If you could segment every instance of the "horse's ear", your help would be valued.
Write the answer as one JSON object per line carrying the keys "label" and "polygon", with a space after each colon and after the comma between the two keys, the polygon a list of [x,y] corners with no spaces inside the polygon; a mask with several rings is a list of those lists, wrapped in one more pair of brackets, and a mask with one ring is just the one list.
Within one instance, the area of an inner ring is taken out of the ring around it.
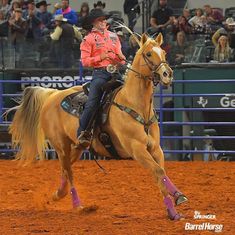
{"label": "horse's ear", "polygon": [[162,33],[159,33],[157,37],[156,36],[155,41],[159,44],[157,45],[161,46],[163,42],[163,38]]}
{"label": "horse's ear", "polygon": [[148,37],[145,33],[143,35],[142,33],[141,42],[141,46],[143,46],[146,41],[147,41]]}

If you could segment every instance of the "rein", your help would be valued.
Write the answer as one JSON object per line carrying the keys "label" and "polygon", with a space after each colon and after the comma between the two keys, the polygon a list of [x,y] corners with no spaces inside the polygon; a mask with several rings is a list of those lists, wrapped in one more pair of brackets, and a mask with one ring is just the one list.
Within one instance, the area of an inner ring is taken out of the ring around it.
{"label": "rein", "polygon": [[[110,58],[109,59],[113,60],[113,61],[121,66],[126,68],[126,69],[131,71],[137,74],[138,75],[137,77],[147,80],[153,81],[154,85],[157,85],[160,80],[160,78],[156,83],[154,80],[155,75],[163,65],[167,65],[169,64],[165,61],[160,62],[158,65],[154,64],[151,60],[149,60],[145,53],[140,54],[142,55],[148,67],[152,74],[152,76],[148,76],[144,75],[141,73],[131,68],[126,65],[121,64],[120,62],[114,59]],[[129,63],[129,61],[125,59],[123,60],[127,63]],[[109,52],[111,52],[110,50]],[[112,53],[114,53],[113,51]]]}

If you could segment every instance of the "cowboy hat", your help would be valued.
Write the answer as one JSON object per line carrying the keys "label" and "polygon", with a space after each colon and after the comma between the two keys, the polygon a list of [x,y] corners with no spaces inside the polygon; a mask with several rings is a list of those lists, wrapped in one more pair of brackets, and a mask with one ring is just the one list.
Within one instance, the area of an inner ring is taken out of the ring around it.
{"label": "cowboy hat", "polygon": [[46,2],[48,1],[43,0],[36,3],[36,5],[37,8],[40,8],[41,5],[47,6],[52,5]]}
{"label": "cowboy hat", "polygon": [[94,8],[96,8],[98,6],[104,8],[105,8],[106,4],[101,2],[101,1],[96,2],[98,3],[94,3]]}
{"label": "cowboy hat", "polygon": [[13,11],[17,12],[21,12],[22,14],[22,8],[17,8]]}
{"label": "cowboy hat", "polygon": [[101,17],[105,17],[106,19],[110,17],[111,15],[105,12],[101,9],[92,9],[87,17],[85,17],[82,23],[82,28],[86,29],[88,29],[86,30],[91,29],[92,25],[92,24],[96,19]]}
{"label": "cowboy hat", "polygon": [[233,18],[231,17],[229,18],[227,18],[225,22],[222,23],[225,24],[226,24],[230,26],[235,26],[235,22]]}
{"label": "cowboy hat", "polygon": [[35,4],[35,1],[33,0],[29,0],[25,1],[25,4]]}
{"label": "cowboy hat", "polygon": [[54,20],[57,21],[66,22],[69,20],[65,18],[64,18],[62,14],[57,14],[59,15],[55,15]]}

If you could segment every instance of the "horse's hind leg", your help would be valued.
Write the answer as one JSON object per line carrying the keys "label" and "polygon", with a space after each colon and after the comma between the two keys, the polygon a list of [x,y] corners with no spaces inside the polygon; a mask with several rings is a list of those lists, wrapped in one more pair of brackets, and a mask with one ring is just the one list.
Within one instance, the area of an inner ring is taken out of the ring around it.
{"label": "horse's hind leg", "polygon": [[[72,198],[72,203],[74,208],[77,207],[81,206],[81,203],[76,190],[74,186],[73,179],[73,175],[71,165],[71,154],[74,156],[75,153],[73,149],[71,149],[71,142],[70,140],[66,138],[59,144],[56,146],[54,146],[58,155],[61,164],[62,172],[62,180],[60,188],[58,189],[56,193],[59,200],[61,197],[59,196],[65,196],[67,193],[67,181],[69,182],[70,186],[70,191]],[[75,159],[75,157],[72,158]]]}
{"label": "horse's hind leg", "polygon": [[53,200],[56,201],[61,199],[65,197],[68,193],[68,184],[66,175],[64,171],[63,172],[63,168],[61,168],[61,174],[62,172],[61,178],[61,182],[59,187],[53,195]]}
{"label": "horse's hind leg", "polygon": [[73,145],[71,146],[70,159],[71,165],[73,165],[79,158],[80,160],[80,158],[82,154],[84,149],[82,147],[78,146],[77,148],[77,145],[75,149]]}

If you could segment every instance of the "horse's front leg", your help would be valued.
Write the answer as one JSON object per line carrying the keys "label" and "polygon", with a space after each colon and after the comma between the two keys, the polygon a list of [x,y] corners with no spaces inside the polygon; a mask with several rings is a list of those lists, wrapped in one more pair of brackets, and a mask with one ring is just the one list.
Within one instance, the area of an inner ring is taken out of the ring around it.
{"label": "horse's front leg", "polygon": [[131,148],[132,156],[143,166],[151,170],[154,176],[158,183],[158,185],[164,197],[164,203],[166,206],[168,213],[169,218],[173,220],[178,220],[182,218],[183,217],[179,214],[178,214],[175,208],[169,195],[169,189],[173,191],[172,187],[172,183],[169,187],[169,178],[166,176],[164,168],[159,165],[153,158],[147,149],[147,146],[142,143],[143,142],[133,141],[131,144]]}
{"label": "horse's front leg", "polygon": [[[165,175],[161,180],[162,182],[165,186],[170,195],[174,198],[175,204],[178,205],[183,203],[189,200],[187,198],[173,183],[172,183],[168,176]],[[151,155],[154,159],[159,165],[161,167],[164,169],[164,155],[162,150],[160,146],[154,147],[152,151],[149,151]]]}

